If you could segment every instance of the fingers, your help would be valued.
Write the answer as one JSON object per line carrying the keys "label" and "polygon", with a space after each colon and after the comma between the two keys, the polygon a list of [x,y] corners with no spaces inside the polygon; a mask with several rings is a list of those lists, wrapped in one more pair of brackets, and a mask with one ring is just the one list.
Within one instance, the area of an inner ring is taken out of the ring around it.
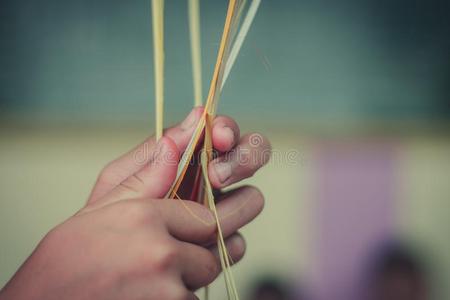
{"label": "fingers", "polygon": [[177,239],[182,241],[194,243],[200,243],[214,237],[216,230],[216,223],[212,212],[206,207],[198,203],[189,200],[167,199],[162,201],[158,200],[149,202],[152,207],[149,209],[157,209],[157,217],[161,218],[167,229],[170,234]]}
{"label": "fingers", "polygon": [[260,214],[264,206],[264,197],[258,189],[252,186],[243,186],[231,191],[227,192],[220,197],[216,206],[223,235],[226,238],[247,224]]}
{"label": "fingers", "polygon": [[213,140],[213,144],[214,148],[220,152],[226,152],[231,150],[235,145],[239,139],[240,135],[239,127],[235,121],[231,118],[226,116],[219,116],[214,119],[213,126],[212,134]]}
{"label": "fingers", "polygon": [[[156,142],[153,136],[117,159],[108,164],[101,173],[92,191],[87,204],[89,204],[104,196],[126,179],[134,174],[141,169],[151,161],[155,154],[155,148]],[[213,143],[217,150],[223,152],[228,151],[234,147],[239,138],[239,128],[235,121],[229,117],[219,116],[215,118],[213,126]],[[198,107],[193,109],[185,120],[175,126],[165,130],[164,136],[173,140],[177,147],[180,153],[184,152],[197,125],[203,113],[203,107]]]}
{"label": "fingers", "polygon": [[201,287],[205,286],[214,281],[214,280],[220,273],[220,264],[217,260],[215,255],[209,250],[203,247],[193,244],[184,242],[180,242],[180,264],[182,281],[183,281],[188,289],[195,290]]}
{"label": "fingers", "polygon": [[[102,197],[126,179],[149,163],[155,155],[155,148],[156,142],[153,136],[117,159],[108,164],[101,173],[92,191],[88,201],[88,204],[93,202]],[[170,137],[177,147],[179,152],[183,152],[187,146],[198,122],[203,112],[203,107],[198,107],[193,109],[184,121],[171,128],[165,130],[164,135],[166,137]]]}
{"label": "fingers", "polygon": [[107,194],[103,197],[97,200],[95,204],[107,204],[124,199],[139,198],[161,198],[165,196],[175,179],[179,160],[180,154],[176,145],[169,137],[162,137],[155,148],[154,153],[154,157],[151,162],[135,173],[123,181]]}
{"label": "fingers", "polygon": [[[161,201],[147,201],[148,205],[157,209],[157,217],[162,218],[170,234],[179,240],[199,244],[209,245],[215,242],[217,234],[217,225],[214,217],[211,211],[201,204],[191,201],[183,200],[168,199]],[[264,204],[264,200],[263,196],[258,189],[250,186],[245,186],[222,195],[219,202],[216,207],[223,234],[225,238],[229,236],[248,223],[252,220],[262,211]]]}
{"label": "fingers", "polygon": [[[182,243],[180,247],[182,259],[181,272],[183,281],[189,289],[196,291],[195,290],[211,283],[215,280],[220,273],[222,269],[220,261],[218,249],[215,247],[209,249],[196,245],[188,243]],[[225,240],[225,245],[228,251],[231,261],[235,263],[239,261],[244,255],[246,246],[243,237],[238,233],[233,235]]]}
{"label": "fingers", "polygon": [[[236,233],[225,239],[225,243],[230,259],[231,264],[233,265],[240,261],[243,257],[245,254],[246,248],[246,244],[245,240],[241,234],[240,233]],[[219,251],[217,247],[217,245],[211,247],[210,250],[216,258],[216,259],[220,265],[220,260]]]}
{"label": "fingers", "polygon": [[259,169],[269,161],[271,153],[271,147],[270,143],[266,138],[259,134],[247,134],[241,138],[238,145],[231,151],[213,160],[209,166],[209,178],[211,183],[214,188],[222,188],[251,176]]}

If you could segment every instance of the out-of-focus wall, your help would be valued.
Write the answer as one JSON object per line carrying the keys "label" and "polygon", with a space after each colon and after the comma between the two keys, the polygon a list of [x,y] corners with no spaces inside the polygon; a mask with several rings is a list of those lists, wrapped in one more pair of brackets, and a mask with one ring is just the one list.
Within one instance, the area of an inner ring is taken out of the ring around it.
{"label": "out-of-focus wall", "polygon": [[450,169],[450,139],[440,137],[417,138],[405,150],[399,171],[401,180],[399,184],[399,193],[402,197],[398,205],[399,217],[399,230],[406,238],[416,242],[423,255],[431,274],[430,281],[435,288],[434,299],[444,299],[450,295],[450,288],[447,283],[450,275],[450,240],[447,238],[450,226],[449,214],[450,210],[450,185],[448,173]]}
{"label": "out-of-focus wall", "polygon": [[[447,298],[450,292],[445,280],[450,276],[450,246],[445,234],[450,225],[448,215],[450,193],[447,174],[449,169],[450,69],[448,54],[450,50],[450,7],[448,1],[368,0],[331,1],[303,0],[276,1],[264,0],[222,95],[219,112],[234,116],[245,130],[260,131],[271,137],[275,156],[270,164],[249,181],[262,189],[268,199],[264,213],[243,231],[249,241],[247,258],[235,268],[238,284],[245,292],[258,275],[275,274],[314,295],[326,297],[337,289],[350,290],[359,288],[353,280],[364,269],[365,249],[371,249],[372,234],[403,241],[413,249],[430,269],[430,280],[435,299]],[[151,134],[153,125],[153,86],[150,1],[88,0],[2,0],[0,9],[0,285],[6,282],[48,230],[74,213],[82,206],[99,171],[105,164]],[[166,1],[166,125],[180,120],[193,104],[186,1]],[[226,9],[226,1],[201,1],[204,95],[211,76]],[[223,287],[220,280],[214,284],[212,295],[222,295]]]}
{"label": "out-of-focus wall", "polygon": [[[349,0],[344,3],[312,0],[292,0],[284,1],[264,0],[225,87],[219,110],[242,118],[263,116],[267,119],[288,124],[299,116],[304,121],[332,122],[333,127],[347,121],[423,119],[434,118],[442,119],[448,116],[449,81],[450,23],[448,2],[440,0],[411,2],[407,0]],[[0,107],[3,118],[21,117],[42,122],[126,122],[147,121],[153,112],[153,86],[150,1],[88,0],[71,1],[53,0],[3,0],[0,5],[0,75],[2,82],[0,93]],[[179,120],[193,103],[186,0],[166,1],[165,17],[167,122]],[[213,69],[227,5],[227,1],[201,1],[201,17],[203,68],[205,95]]]}

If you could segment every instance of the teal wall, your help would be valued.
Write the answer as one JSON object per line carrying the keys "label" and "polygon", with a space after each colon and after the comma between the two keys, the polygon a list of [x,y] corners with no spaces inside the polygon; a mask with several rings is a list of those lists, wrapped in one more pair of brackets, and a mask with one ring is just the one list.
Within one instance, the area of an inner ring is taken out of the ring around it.
{"label": "teal wall", "polygon": [[[450,48],[450,21],[448,4],[432,1],[428,2],[356,0],[340,2],[303,0],[299,1],[263,0],[261,8],[225,89],[220,110],[231,114],[272,119],[292,120],[299,117],[303,120],[365,120],[447,118],[450,110],[446,102],[450,94],[449,88],[450,68],[448,56]],[[4,117],[20,116],[45,121],[140,121],[150,119],[153,114],[153,94],[150,1],[110,1],[4,0],[1,5],[0,94],[0,106]],[[171,120],[179,119],[193,104],[186,6],[186,1],[172,0],[166,2],[166,95],[167,117]],[[212,70],[226,10],[226,1],[208,1],[201,1],[205,94]]]}

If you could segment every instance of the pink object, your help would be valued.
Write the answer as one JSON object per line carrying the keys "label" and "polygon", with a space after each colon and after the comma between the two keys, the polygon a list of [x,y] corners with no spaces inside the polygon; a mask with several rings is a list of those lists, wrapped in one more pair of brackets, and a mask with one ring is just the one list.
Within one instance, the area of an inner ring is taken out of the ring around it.
{"label": "pink object", "polygon": [[361,142],[351,143],[334,141],[320,144],[316,152],[317,176],[313,190],[315,207],[314,216],[314,228],[318,229],[314,233],[313,252],[314,258],[313,293],[318,300],[346,300],[359,299],[364,275],[364,268],[370,255],[375,249],[392,236],[394,229],[396,190],[396,151],[394,146],[387,142]]}

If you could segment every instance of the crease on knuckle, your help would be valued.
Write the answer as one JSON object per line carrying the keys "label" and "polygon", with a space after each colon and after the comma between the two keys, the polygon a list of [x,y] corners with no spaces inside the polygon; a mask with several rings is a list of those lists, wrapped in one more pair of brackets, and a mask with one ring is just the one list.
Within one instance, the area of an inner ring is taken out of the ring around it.
{"label": "crease on knuckle", "polygon": [[124,218],[130,221],[134,224],[141,226],[150,223],[148,222],[153,222],[159,218],[159,214],[157,210],[153,206],[151,202],[146,200],[140,199],[134,199],[130,200],[123,200],[118,203],[118,210],[120,211],[120,215]]}
{"label": "crease on knuckle", "polygon": [[158,272],[162,272],[167,271],[175,265],[177,261],[179,256],[178,249],[173,243],[169,242],[160,242],[154,244],[152,249],[151,258],[148,263],[149,268]]}

